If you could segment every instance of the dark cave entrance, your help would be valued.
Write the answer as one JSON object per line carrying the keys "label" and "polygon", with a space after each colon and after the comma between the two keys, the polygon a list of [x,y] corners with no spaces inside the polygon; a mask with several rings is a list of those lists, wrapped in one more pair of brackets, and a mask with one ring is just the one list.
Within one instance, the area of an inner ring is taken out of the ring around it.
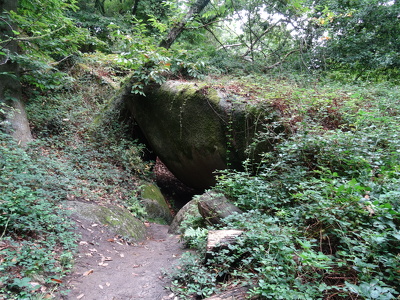
{"label": "dark cave entrance", "polygon": [[196,195],[202,194],[205,191],[192,188],[184,184],[171,173],[161,160],[157,156],[156,162],[154,167],[154,171],[156,178],[156,184],[157,184],[168,203],[170,203],[172,208],[176,212],[181,208],[188,202]]}

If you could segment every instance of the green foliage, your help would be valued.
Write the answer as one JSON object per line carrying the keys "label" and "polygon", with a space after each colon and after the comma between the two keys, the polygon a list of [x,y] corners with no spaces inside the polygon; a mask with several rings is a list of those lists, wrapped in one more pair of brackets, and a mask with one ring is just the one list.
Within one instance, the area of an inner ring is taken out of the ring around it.
{"label": "green foliage", "polygon": [[208,230],[204,228],[194,228],[190,227],[185,230],[183,236],[182,234],[182,239],[186,246],[192,248],[200,250],[202,250],[206,248],[208,232]]}
{"label": "green foliage", "polygon": [[[75,80],[75,86],[58,93],[51,93],[33,98],[27,106],[27,112],[36,135],[41,138],[30,152],[49,166],[48,171],[58,176],[57,182],[52,184],[55,189],[62,190],[65,196],[95,200],[106,199],[111,197],[110,201],[125,201],[131,198],[132,192],[136,188],[132,181],[137,176],[148,176],[151,169],[151,163],[144,162],[141,158],[145,147],[137,143],[129,134],[130,126],[124,122],[117,109],[108,111],[102,108],[109,105],[107,100],[112,98],[113,88],[108,84],[96,83],[97,78],[92,75],[92,68],[84,69]],[[93,58],[89,56],[87,61],[80,61],[84,64],[90,63]],[[98,118],[99,111],[103,119]]]}
{"label": "green foliage", "polygon": [[[143,205],[142,203],[143,199],[150,198],[150,194],[154,195],[151,187],[150,189],[148,184],[146,185],[147,184],[143,185],[140,185],[132,194],[130,198],[125,201],[126,205],[126,206],[131,212],[134,216],[142,220],[146,220],[148,213],[146,209]],[[146,194],[146,189],[148,194],[147,196]]]}
{"label": "green foliage", "polygon": [[10,11],[7,16],[2,11],[2,17],[11,19],[10,22],[15,23],[19,31],[14,30],[11,35],[6,37],[0,43],[0,48],[13,40],[18,41],[22,51],[18,53],[10,53],[9,55],[12,60],[17,62],[23,70],[21,79],[25,82],[33,85],[42,90],[53,89],[66,79],[66,74],[57,69],[57,65],[72,54],[76,54],[81,44],[85,42],[89,35],[87,31],[80,28],[75,25],[72,19],[66,16],[67,12],[77,10],[76,1],[55,0],[37,1],[29,1],[21,0],[18,4],[18,12]]}
{"label": "green foliage", "polygon": [[84,8],[77,11],[69,12],[69,14],[79,28],[83,28],[87,30],[89,34],[83,44],[79,49],[81,52],[89,52],[100,51],[105,53],[109,53],[113,51],[118,51],[118,45],[114,45],[114,42],[111,36],[111,30],[107,27],[111,24],[117,24],[122,27],[125,31],[129,31],[131,26],[131,17],[125,16],[119,16],[115,17],[111,16],[103,16],[93,11]]}
{"label": "green foliage", "polygon": [[[163,83],[167,77],[176,76],[185,76],[193,78],[199,78],[205,73],[206,67],[204,61],[194,61],[191,56],[190,52],[183,50],[173,50],[155,46],[161,35],[150,32],[147,24],[140,20],[132,20],[133,25],[131,30],[127,31],[116,24],[111,24],[107,27],[112,31],[113,40],[121,53],[117,61],[121,66],[134,70],[132,75],[133,85],[132,92],[138,94],[143,94],[143,88],[154,83],[159,84]],[[164,24],[154,19],[151,19],[152,27],[162,31],[165,30]]]}
{"label": "green foliage", "polygon": [[0,131],[5,131],[10,130],[11,123],[10,125],[9,122],[8,120],[12,117],[12,116],[14,112],[12,108],[10,106],[3,102],[0,102]]}
{"label": "green foliage", "polygon": [[[13,299],[31,298],[42,291],[48,294],[57,289],[53,280],[62,278],[71,268],[76,237],[71,230],[73,224],[62,207],[61,201],[82,199],[123,205],[138,213],[142,213],[143,209],[135,200],[138,178],[148,176],[152,164],[141,161],[141,157],[144,147],[127,135],[129,128],[117,111],[108,111],[100,122],[97,115],[99,111],[104,112],[103,107],[114,91],[110,84],[106,84],[93,75],[93,70],[97,70],[107,78],[112,77],[106,70],[112,66],[101,56],[96,59],[89,55],[86,61],[80,60],[81,68],[71,70],[76,77],[73,85],[68,83],[61,89],[47,93],[32,93],[26,108],[35,139],[26,150],[21,149],[8,135],[0,132],[0,192],[2,196],[0,200],[0,279],[0,298]],[[104,61],[108,63],[101,71],[97,61]],[[1,106],[1,110],[7,112],[8,108]],[[93,61],[97,62],[85,69]]]}
{"label": "green foliage", "polygon": [[2,196],[0,202],[0,228],[1,232],[0,241],[1,248],[0,253],[1,264],[0,269],[1,278],[0,296],[10,299],[28,298],[35,293],[39,293],[42,286],[49,287],[53,285],[51,278],[62,278],[71,267],[72,252],[75,248],[75,234],[71,232],[72,224],[66,212],[60,208],[53,191],[49,190],[43,179],[47,177],[47,170],[16,145],[7,134],[0,133],[1,140],[0,147],[0,154],[2,158],[0,180],[0,191]]}
{"label": "green foliage", "polygon": [[140,202],[139,198],[135,195],[132,195],[131,197],[126,200],[126,206],[129,210],[136,218],[141,219],[145,219],[146,215],[147,217],[147,212],[146,210]]}
{"label": "green foliage", "polygon": [[398,68],[400,63],[399,58],[400,45],[396,37],[399,33],[400,28],[398,20],[400,9],[397,3],[383,3],[379,1],[365,1],[353,1],[348,3],[337,1],[329,1],[319,4],[316,11],[318,18],[319,25],[329,32],[329,38],[324,46],[326,49],[326,54],[333,63],[332,66],[339,68],[349,68],[354,71],[358,77],[365,76],[364,72],[367,70],[380,70],[384,71]]}
{"label": "green foliage", "polygon": [[203,298],[211,295],[217,291],[216,282],[216,274],[211,273],[207,268],[202,265],[203,258],[191,252],[185,252],[182,256],[179,266],[176,266],[173,272],[169,274],[172,280],[172,290],[178,294],[187,298],[188,297],[194,296]]}
{"label": "green foliage", "polygon": [[[396,39],[398,28],[397,17],[399,13],[398,5],[371,0],[344,2],[330,0],[318,3],[299,0],[267,2],[263,0],[241,1],[223,1],[211,2],[200,16],[190,19],[183,32],[169,51],[156,46],[166,35],[169,29],[184,20],[188,8],[175,1],[140,0],[133,13],[134,0],[90,1],[47,0],[43,1],[20,1],[19,12],[10,14],[21,30],[9,38],[20,40],[24,54],[11,56],[24,68],[23,80],[42,89],[53,89],[66,79],[62,69],[64,59],[74,54],[97,51],[120,53],[120,64],[135,71],[134,93],[143,93],[143,85],[162,82],[166,75],[197,78],[206,73],[283,72],[289,69],[305,73],[323,74],[346,81],[357,79],[380,81],[388,79],[398,80],[398,43]],[[100,13],[96,8],[100,3],[102,8]]]}
{"label": "green foliage", "polygon": [[[399,121],[398,90],[376,86],[360,92],[356,86],[348,90],[337,90],[337,94],[346,95],[337,106],[337,115],[341,118],[340,126],[330,129],[321,127],[318,120],[319,111],[308,109],[308,104],[318,101],[321,112],[329,97],[329,91],[314,87],[314,97],[307,97],[309,90],[301,89],[307,99],[294,109],[297,113],[297,122],[287,122],[291,129],[284,139],[277,132],[279,142],[271,153],[264,153],[259,163],[248,161],[243,172],[225,171],[218,178],[217,189],[225,193],[236,205],[245,210],[244,214],[230,216],[224,219],[224,226],[207,227],[207,229],[243,229],[244,233],[231,245],[208,254],[207,259],[196,267],[211,275],[217,274],[217,288],[236,283],[253,286],[249,293],[267,299],[349,299],[396,299],[400,288],[398,280],[400,240],[399,230],[400,222],[399,174],[400,158]],[[192,229],[188,226],[183,237],[190,245],[204,249],[204,228]],[[186,296],[185,283],[191,283],[196,280],[195,272],[190,271],[172,289]],[[271,130],[260,134],[256,142],[260,142],[274,134]],[[295,95],[296,89],[292,87],[290,95]],[[289,121],[293,115],[286,115]],[[192,287],[191,293],[198,291]]]}
{"label": "green foliage", "polygon": [[[27,42],[22,44],[25,53],[33,54],[37,53],[43,55],[62,58],[76,51],[81,38],[84,38],[85,32],[81,31],[73,24],[72,20],[65,16],[65,12],[69,10],[76,10],[75,1],[56,0],[36,1],[27,1],[23,0],[19,2],[18,11],[10,13],[11,17],[17,24],[20,29],[19,36],[24,35],[28,37],[20,39]],[[39,48],[41,49],[32,49],[32,44]]]}

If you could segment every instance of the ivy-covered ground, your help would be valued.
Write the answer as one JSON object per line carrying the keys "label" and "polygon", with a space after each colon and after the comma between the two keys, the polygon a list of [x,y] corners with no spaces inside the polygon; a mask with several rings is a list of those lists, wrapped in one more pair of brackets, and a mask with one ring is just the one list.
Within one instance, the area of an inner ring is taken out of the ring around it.
{"label": "ivy-covered ground", "polygon": [[[245,171],[227,170],[219,174],[216,188],[246,213],[229,217],[224,220],[225,225],[215,226],[206,226],[201,219],[194,218],[185,223],[186,230],[183,238],[189,246],[199,250],[199,254],[189,254],[181,260],[181,268],[171,275],[173,280],[173,290],[185,297],[193,296],[204,297],[236,285],[250,287],[249,295],[258,296],[264,299],[397,299],[400,289],[400,184],[400,141],[399,137],[400,97],[398,86],[366,84],[357,85],[315,84],[311,81],[291,81],[250,76],[226,81],[224,87],[245,95],[250,89],[253,101],[276,107],[284,118],[284,131],[280,123],[268,124],[252,145],[272,140],[276,143],[273,152],[262,154],[259,161],[244,161]],[[238,238],[237,243],[212,255],[210,259],[204,260],[207,232],[212,229],[241,229],[246,232]]]}

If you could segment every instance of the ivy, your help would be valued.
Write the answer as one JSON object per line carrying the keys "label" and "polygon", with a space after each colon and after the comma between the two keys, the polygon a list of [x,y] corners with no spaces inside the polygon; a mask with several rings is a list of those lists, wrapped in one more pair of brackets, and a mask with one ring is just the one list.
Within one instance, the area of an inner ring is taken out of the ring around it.
{"label": "ivy", "polygon": [[[263,154],[255,168],[250,160],[246,162],[244,171],[227,170],[218,175],[216,189],[222,192],[246,213],[232,215],[224,219],[224,226],[209,226],[205,228],[197,223],[186,223],[183,238],[191,246],[201,250],[204,246],[204,231],[212,229],[243,229],[243,234],[227,249],[207,254],[206,263],[197,267],[217,276],[219,288],[235,283],[251,286],[249,295],[270,299],[395,299],[399,293],[398,270],[400,266],[398,254],[400,250],[400,195],[398,186],[400,182],[399,130],[398,113],[389,113],[384,103],[390,103],[390,108],[399,107],[394,93],[367,99],[355,111],[343,103],[337,113],[353,126],[343,123],[339,128],[321,130],[320,124],[310,121],[305,125],[299,117],[294,129],[285,139],[277,138],[279,142],[272,152]],[[185,284],[196,280],[196,275],[192,272],[172,285],[172,290],[186,297],[202,289],[185,289]],[[299,109],[311,121],[316,110]],[[256,143],[270,138],[270,134],[260,134]],[[328,97],[323,91],[319,89],[319,99]],[[359,100],[363,95],[354,93]],[[355,98],[349,98],[348,106]],[[307,99],[301,105],[307,107]],[[324,105],[320,102],[321,111]]]}

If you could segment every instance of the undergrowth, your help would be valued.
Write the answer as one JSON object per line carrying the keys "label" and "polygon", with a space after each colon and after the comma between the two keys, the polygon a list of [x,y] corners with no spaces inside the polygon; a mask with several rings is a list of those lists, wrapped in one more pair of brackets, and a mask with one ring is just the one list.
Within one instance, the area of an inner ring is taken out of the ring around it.
{"label": "undergrowth", "polygon": [[[71,230],[74,224],[68,219],[66,211],[62,209],[61,204],[57,201],[60,195],[57,189],[47,185],[51,179],[45,166],[34,160],[4,133],[1,133],[0,155],[2,159],[0,166],[1,171],[0,182],[1,199],[0,204],[0,275],[0,297],[6,299],[27,299],[39,293],[47,294],[51,292],[66,273],[71,268],[76,236]],[[51,180],[55,182],[56,178]]]}
{"label": "undergrowth", "polygon": [[[226,170],[218,175],[215,189],[223,193],[245,213],[232,215],[223,220],[224,225],[205,226],[197,220],[183,224],[185,231],[182,239],[190,246],[199,250],[199,254],[189,254],[181,259],[180,265],[170,274],[173,284],[171,289],[185,299],[190,297],[205,298],[218,291],[240,285],[249,287],[249,297],[254,296],[265,299],[397,299],[400,289],[399,275],[400,265],[400,138],[399,90],[395,87],[381,86],[364,87],[350,86],[346,87],[328,86],[303,87],[284,84],[282,89],[276,84],[270,82],[256,90],[254,101],[266,101],[280,110],[286,131],[279,133],[267,128],[259,134],[254,143],[262,142],[274,135],[277,141],[272,152],[263,153],[258,161],[245,161],[243,171]],[[243,229],[244,233],[225,249],[205,254],[207,231],[211,229]]]}
{"label": "undergrowth", "polygon": [[[137,196],[139,178],[150,178],[151,164],[142,160],[144,147],[131,137],[129,125],[117,111],[110,112],[101,119],[97,116],[115,93],[114,84],[118,77],[119,67],[113,68],[111,61],[102,56],[95,59],[91,54],[84,57],[75,57],[65,65],[65,70],[73,79],[55,89],[44,91],[29,87],[27,113],[35,140],[25,149],[20,148],[7,134],[1,133],[0,142],[0,299],[32,299],[53,298],[59,291],[59,287],[63,285],[63,277],[71,270],[77,237],[73,232],[74,225],[62,205],[67,200],[92,201],[104,204],[108,203],[131,208],[133,199]],[[107,60],[99,64],[98,60]]]}

